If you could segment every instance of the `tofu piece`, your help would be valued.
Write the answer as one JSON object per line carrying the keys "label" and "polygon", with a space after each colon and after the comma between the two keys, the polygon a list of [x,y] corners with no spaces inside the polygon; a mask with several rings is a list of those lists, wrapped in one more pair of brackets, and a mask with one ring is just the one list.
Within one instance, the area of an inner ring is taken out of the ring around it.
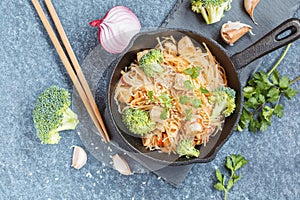
{"label": "tofu piece", "polygon": [[131,100],[131,96],[128,92],[128,89],[126,88],[120,88],[120,89],[117,99],[118,97],[118,100],[122,103],[127,103]]}
{"label": "tofu piece", "polygon": [[174,88],[178,90],[186,90],[186,88],[184,86],[184,82],[187,80],[189,80],[188,76],[187,76],[183,74],[179,74],[177,73],[175,77],[175,79]]}
{"label": "tofu piece", "polygon": [[163,123],[164,123],[164,120],[160,119],[160,116],[163,111],[163,108],[159,106],[153,106],[153,107],[150,112],[150,117],[154,122]]}

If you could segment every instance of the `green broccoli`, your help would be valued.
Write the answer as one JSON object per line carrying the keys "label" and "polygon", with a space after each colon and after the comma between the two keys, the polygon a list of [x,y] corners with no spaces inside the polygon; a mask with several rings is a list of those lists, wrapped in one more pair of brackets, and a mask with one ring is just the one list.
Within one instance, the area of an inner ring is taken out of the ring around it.
{"label": "green broccoli", "polygon": [[151,49],[151,50],[142,56],[138,62],[139,63],[139,67],[143,70],[146,75],[146,76],[150,77],[154,76],[155,73],[162,73],[164,70],[162,66],[160,64],[163,60],[163,55],[161,51],[157,49]]}
{"label": "green broccoli", "polygon": [[214,104],[214,106],[211,117],[213,119],[215,119],[222,114],[226,117],[230,116],[233,112],[234,111],[236,106],[235,103],[235,97],[236,91],[229,87],[220,86],[222,87],[220,87],[216,89],[212,92],[212,96],[210,96],[210,103]]}
{"label": "green broccoli", "polygon": [[203,17],[207,24],[212,24],[217,22],[220,21],[223,16],[224,11],[228,11],[231,7],[231,4],[232,0],[191,0],[192,10],[192,11],[197,13],[201,13]]}
{"label": "green broccoli", "polygon": [[128,108],[124,110],[122,114],[122,120],[128,129],[135,134],[142,135],[149,133],[155,129],[156,123],[151,120],[149,112],[139,109]]}
{"label": "green broccoli", "polygon": [[79,122],[77,116],[69,107],[71,103],[69,94],[67,90],[60,88],[56,86],[51,86],[39,95],[34,107],[33,114],[33,120],[37,135],[41,141],[45,144],[56,144],[60,141],[61,137],[59,134],[60,131],[69,130],[74,130],[76,126]]}
{"label": "green broccoli", "polygon": [[194,147],[192,140],[188,139],[185,139],[181,140],[181,141],[177,147],[177,152],[181,158],[181,156],[186,156],[187,158],[194,157],[199,157],[200,153],[200,151]]}

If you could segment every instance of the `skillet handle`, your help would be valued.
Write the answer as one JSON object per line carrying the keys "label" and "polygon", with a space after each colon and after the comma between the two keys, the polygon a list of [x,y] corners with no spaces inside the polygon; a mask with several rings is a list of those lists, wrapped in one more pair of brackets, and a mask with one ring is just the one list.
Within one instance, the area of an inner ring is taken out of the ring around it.
{"label": "skillet handle", "polygon": [[300,19],[296,18],[292,18],[287,20],[281,24],[273,30],[267,34],[255,43],[244,50],[233,55],[231,59],[235,66],[237,70],[241,69],[253,61],[265,55],[270,52],[275,50],[296,40],[300,38]]}

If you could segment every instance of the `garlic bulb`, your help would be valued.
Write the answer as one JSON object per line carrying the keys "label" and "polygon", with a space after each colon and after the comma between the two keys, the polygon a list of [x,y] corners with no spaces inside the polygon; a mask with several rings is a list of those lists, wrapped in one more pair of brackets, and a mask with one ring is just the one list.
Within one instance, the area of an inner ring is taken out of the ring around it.
{"label": "garlic bulb", "polygon": [[247,12],[255,24],[257,24],[254,19],[253,13],[255,8],[259,2],[261,0],[244,0],[244,7]]}
{"label": "garlic bulb", "polygon": [[77,146],[71,146],[74,147],[73,153],[72,164],[71,166],[75,168],[75,169],[79,169],[83,167],[86,163],[87,159],[87,155],[85,151],[81,147]]}
{"label": "garlic bulb", "polygon": [[114,168],[122,174],[125,175],[130,175],[131,173],[131,172],[130,168],[128,164],[124,158],[117,154],[116,154],[112,156],[113,164]]}
{"label": "garlic bulb", "polygon": [[232,46],[235,42],[248,32],[249,32],[254,35],[251,30],[252,30],[252,27],[246,24],[238,22],[239,21],[235,22],[228,21],[227,23],[223,24],[220,32],[222,39],[228,44]]}

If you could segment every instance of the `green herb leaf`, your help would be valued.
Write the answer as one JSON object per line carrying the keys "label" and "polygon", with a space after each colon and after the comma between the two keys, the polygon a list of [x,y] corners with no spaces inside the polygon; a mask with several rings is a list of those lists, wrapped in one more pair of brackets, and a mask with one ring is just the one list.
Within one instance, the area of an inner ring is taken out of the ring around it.
{"label": "green herb leaf", "polygon": [[180,96],[179,102],[182,104],[186,104],[185,105],[191,101],[191,98],[187,96]]}
{"label": "green herb leaf", "polygon": [[248,159],[247,161],[243,156],[239,155],[237,155],[236,158],[234,165],[234,171],[236,171],[240,168],[247,164],[248,163]]}
{"label": "green herb leaf", "polygon": [[268,91],[267,95],[268,99],[266,99],[270,102],[276,102],[274,101],[278,100],[280,92],[280,91],[277,87],[273,87]]}
{"label": "green herb leaf", "polygon": [[262,114],[265,120],[267,120],[269,122],[270,121],[273,114],[274,109],[272,109],[272,108],[268,106],[264,106],[264,108],[262,110]]}
{"label": "green herb leaf", "polygon": [[223,177],[220,171],[221,170],[216,169],[215,173],[216,173],[217,180],[222,183],[223,181]]}
{"label": "green herb leaf", "polygon": [[171,108],[173,107],[172,104],[173,99],[171,97],[168,93],[165,93],[161,94],[158,98],[158,100],[161,101],[159,102],[165,106],[163,107]]}
{"label": "green herb leaf", "polygon": [[248,108],[243,107],[242,114],[239,121],[238,131],[241,131],[247,127],[248,127],[248,126],[250,122],[253,117],[252,113],[247,109]]}
{"label": "green herb leaf", "polygon": [[259,121],[256,119],[252,118],[250,121],[249,126],[250,127],[248,127],[250,131],[256,133],[260,127]]}
{"label": "green herb leaf", "polygon": [[201,67],[191,67],[193,68],[188,68],[183,71],[185,73],[183,74],[190,75],[192,79],[194,79],[198,77],[200,73]]}
{"label": "green herb leaf", "polygon": [[160,116],[160,119],[164,120],[168,118],[169,113],[168,109],[173,107],[172,103],[173,99],[171,97],[168,93],[165,93],[161,94],[158,98],[158,99],[160,102],[164,107],[162,112]]}
{"label": "green herb leaf", "polygon": [[290,80],[288,76],[284,76],[280,79],[279,83],[279,87],[282,89],[285,89],[289,87],[290,83]]}
{"label": "green herb leaf", "polygon": [[172,100],[172,99],[168,93],[164,93],[162,94],[158,97],[159,101],[163,104],[167,104],[173,101]]}
{"label": "green herb leaf", "polygon": [[274,109],[273,113],[279,118],[282,118],[283,116],[283,105],[281,104],[277,104]]}
{"label": "green herb leaf", "polygon": [[209,92],[206,88],[202,87],[200,87],[200,89],[201,93],[205,94],[209,94]]}
{"label": "green herb leaf", "polygon": [[250,99],[248,98],[252,97],[253,94],[255,94],[255,87],[252,86],[248,86],[243,89],[244,93],[244,97]]}
{"label": "green herb leaf", "polygon": [[214,186],[217,190],[222,191],[224,190],[224,185],[223,187],[222,183],[216,183]]}
{"label": "green herb leaf", "polygon": [[259,127],[260,131],[266,131],[268,127],[269,127],[271,123],[263,118],[260,120],[260,129]]}
{"label": "green herb leaf", "polygon": [[193,90],[194,88],[194,86],[190,80],[186,80],[185,82],[184,80],[184,87],[189,90]]}
{"label": "green herb leaf", "polygon": [[287,97],[290,101],[292,98],[293,97],[298,93],[298,91],[294,89],[289,87],[289,89],[288,87],[284,94],[286,98]]}
{"label": "green herb leaf", "polygon": [[234,184],[234,182],[232,178],[231,177],[228,181],[226,189],[229,190],[231,189]]}
{"label": "green herb leaf", "polygon": [[202,104],[201,100],[197,98],[196,98],[192,100],[192,104],[194,108],[200,108]]}
{"label": "green herb leaf", "polygon": [[272,80],[273,84],[278,85],[280,80],[280,75],[278,71],[277,70],[273,70],[275,71],[271,74],[270,79]]}
{"label": "green herb leaf", "polygon": [[148,96],[151,102],[155,102],[154,97],[153,98],[154,94],[153,91],[148,91]]}
{"label": "green herb leaf", "polygon": [[273,84],[269,81],[268,76],[265,72],[261,71],[258,72],[253,75],[253,79],[252,79],[248,82],[251,86],[255,86],[260,89],[262,90],[266,90],[270,88]]}
{"label": "green herb leaf", "polygon": [[266,100],[265,96],[261,94],[257,94],[256,97],[258,104],[264,104]]}
{"label": "green herb leaf", "polygon": [[229,170],[233,170],[233,165],[232,161],[230,157],[226,157],[226,165],[225,165]]}
{"label": "green herb leaf", "polygon": [[168,118],[168,114],[169,114],[168,110],[165,106],[162,112],[161,111],[160,119],[165,120]]}
{"label": "green herb leaf", "polygon": [[245,107],[248,108],[256,108],[259,104],[257,100],[258,99],[254,97],[250,97],[244,104]]}
{"label": "green herb leaf", "polygon": [[192,75],[193,73],[193,68],[187,68],[183,71],[184,73],[184,74],[188,75]]}
{"label": "green herb leaf", "polygon": [[186,120],[189,121],[191,120],[192,114],[192,109],[185,109],[186,115]]}
{"label": "green herb leaf", "polygon": [[233,177],[233,182],[234,184],[239,180],[241,179],[241,176],[235,175]]}

